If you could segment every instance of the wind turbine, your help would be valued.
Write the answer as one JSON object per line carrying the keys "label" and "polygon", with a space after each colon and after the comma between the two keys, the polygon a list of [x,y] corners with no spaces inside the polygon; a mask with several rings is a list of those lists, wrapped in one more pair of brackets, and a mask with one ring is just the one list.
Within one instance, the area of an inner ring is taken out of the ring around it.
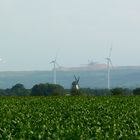
{"label": "wind turbine", "polygon": [[52,65],[53,63],[53,81],[55,85],[56,83],[56,67],[57,61],[57,57],[56,55],[55,59],[50,62]]}
{"label": "wind turbine", "polygon": [[111,71],[110,67],[112,66],[111,56],[112,50],[112,44],[109,52],[109,57],[106,58],[107,62],[108,75],[107,79],[108,78],[107,82],[107,86],[110,91],[110,69]]}

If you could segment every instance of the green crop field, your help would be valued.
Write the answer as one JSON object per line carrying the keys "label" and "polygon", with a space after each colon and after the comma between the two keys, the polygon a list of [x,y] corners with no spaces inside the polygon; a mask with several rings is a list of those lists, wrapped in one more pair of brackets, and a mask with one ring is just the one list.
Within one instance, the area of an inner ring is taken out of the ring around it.
{"label": "green crop field", "polygon": [[17,139],[45,139],[52,140],[50,139],[71,140],[78,140],[87,139],[85,140],[94,139],[126,139],[124,140],[133,139],[140,139],[140,97],[135,96],[127,97],[115,97],[112,96],[108,97],[0,97],[0,139],[10,139],[8,140]]}

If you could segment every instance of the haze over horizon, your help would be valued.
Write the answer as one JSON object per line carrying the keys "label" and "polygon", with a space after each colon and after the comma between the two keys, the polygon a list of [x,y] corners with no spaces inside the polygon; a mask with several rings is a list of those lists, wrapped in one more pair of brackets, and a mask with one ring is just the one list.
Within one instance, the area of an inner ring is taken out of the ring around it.
{"label": "haze over horizon", "polygon": [[68,67],[79,66],[86,63],[90,60],[98,61],[100,63],[106,63],[105,59],[108,55],[111,44],[113,45],[112,60],[114,66],[125,65],[140,65],[139,61],[140,57],[139,53],[140,51],[140,0],[119,0],[115,1],[109,0],[70,0],[72,1],[64,0],[52,0],[54,1],[44,0],[39,1],[37,0],[5,0],[0,2],[0,58],[4,59],[5,63],[1,62],[0,65],[0,71],[27,70],[48,70],[52,69],[52,65],[50,63],[57,54],[57,60],[60,65]]}

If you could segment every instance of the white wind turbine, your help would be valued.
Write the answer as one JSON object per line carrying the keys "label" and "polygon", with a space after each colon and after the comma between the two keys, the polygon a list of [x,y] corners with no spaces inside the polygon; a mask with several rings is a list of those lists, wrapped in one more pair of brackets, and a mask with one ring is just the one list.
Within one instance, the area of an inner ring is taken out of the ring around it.
{"label": "white wind turbine", "polygon": [[54,57],[56,58],[49,63],[53,64],[53,81],[55,85],[56,83],[56,67],[57,61],[57,57]]}
{"label": "white wind turbine", "polygon": [[110,72],[112,64],[111,56],[112,50],[112,44],[111,46],[109,54],[109,57],[107,59],[106,57],[107,63],[108,75],[107,86],[110,91]]}

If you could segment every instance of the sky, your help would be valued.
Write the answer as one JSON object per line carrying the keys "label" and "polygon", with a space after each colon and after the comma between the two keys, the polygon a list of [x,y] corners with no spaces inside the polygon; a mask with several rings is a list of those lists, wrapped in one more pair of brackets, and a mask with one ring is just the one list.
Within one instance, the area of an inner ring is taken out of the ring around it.
{"label": "sky", "polygon": [[1,0],[0,3],[0,58],[4,59],[0,63],[0,71],[36,70],[48,70],[52,69],[52,65],[49,63],[57,56],[57,61],[59,65],[68,67],[77,66],[88,63],[88,60],[92,60],[101,63],[106,63],[105,59],[109,54],[109,50],[112,44],[113,48],[111,58],[114,66],[125,65],[140,65],[140,0],[116,0],[118,1],[110,0]]}

